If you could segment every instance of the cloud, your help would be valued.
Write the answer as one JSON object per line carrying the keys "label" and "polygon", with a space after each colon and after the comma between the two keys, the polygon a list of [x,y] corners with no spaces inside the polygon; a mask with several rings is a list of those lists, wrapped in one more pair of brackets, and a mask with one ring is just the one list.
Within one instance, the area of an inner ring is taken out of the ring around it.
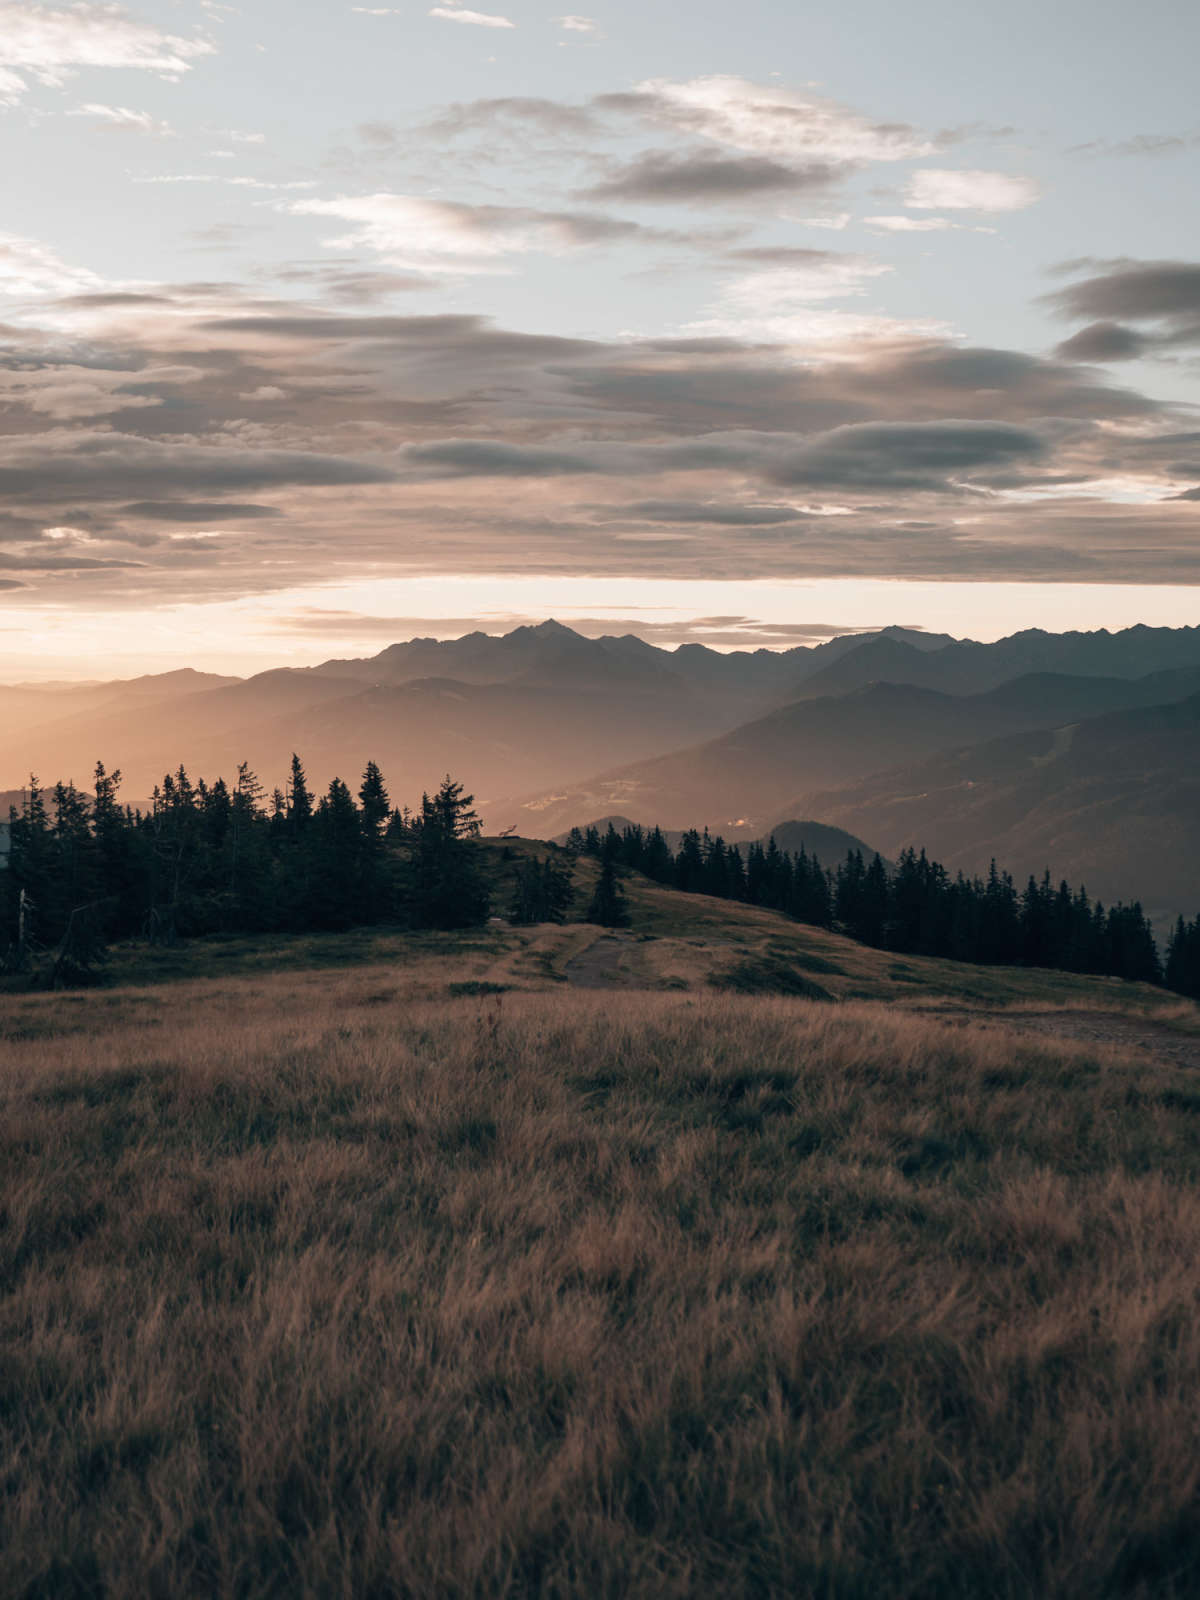
{"label": "cloud", "polygon": [[747,246],[730,251],[727,259],[731,261],[752,263],[756,265],[790,267],[806,271],[824,271],[829,265],[857,258],[849,257],[842,253],[821,249],[792,246]]}
{"label": "cloud", "polygon": [[331,249],[370,248],[396,265],[422,270],[441,269],[471,272],[493,270],[508,256],[536,251],[557,254],[584,247],[623,242],[645,233],[638,223],[591,213],[551,212],[531,208],[449,202],[402,194],[379,193],[367,196],[291,202],[288,208],[293,214],[334,217],[353,224],[353,232],[325,241]]}
{"label": "cloud", "polygon": [[943,217],[915,218],[901,215],[897,216],[868,216],[863,219],[864,226],[875,232],[896,233],[959,231],[993,234],[996,230],[989,227],[980,227],[954,222]]}
{"label": "cloud", "polygon": [[[776,623],[741,615],[696,617],[661,622],[646,614],[646,608],[636,616],[579,617],[568,614],[563,620],[575,632],[592,639],[634,632],[640,639],[667,647],[684,643],[715,645],[737,644],[752,647],[817,642],[854,633],[879,631],[868,626],[821,623]],[[333,639],[358,636],[386,640],[418,638],[456,638],[478,631],[501,633],[523,626],[536,626],[545,620],[542,615],[516,612],[485,612],[466,617],[380,616],[345,610],[308,606],[279,619],[277,630],[286,633],[312,633]]]}
{"label": "cloud", "polygon": [[[194,600],[374,574],[481,571],[745,577],[862,576],[1172,578],[1195,566],[1194,501],[1167,501],[1200,483],[1200,436],[1168,407],[1070,362],[957,344],[877,317],[865,299],[887,264],[849,253],[750,244],[716,258],[744,300],[724,303],[727,326],[657,338],[602,340],[528,334],[469,315],[352,314],[210,284],[78,293],[72,332],[17,329],[0,369],[8,409],[0,414],[0,494],[11,506],[3,547],[24,561],[72,558],[90,597],[114,593]],[[64,427],[54,408],[71,403],[74,384],[106,403],[143,402],[103,422]],[[844,332],[857,304],[874,340],[820,343],[806,319]],[[773,340],[763,322],[777,305],[793,319],[778,331],[807,333],[802,346]],[[41,527],[81,530],[48,557]],[[279,391],[287,404],[246,402]]]}
{"label": "cloud", "polygon": [[[1066,317],[1095,319],[1058,347],[1058,354],[1067,359],[1102,362],[1165,354],[1200,343],[1200,263],[1167,260],[1144,262],[1121,260],[1104,263],[1085,263],[1102,269],[1046,297],[1044,302]],[[1128,323],[1149,324],[1139,328],[1129,328]]]}
{"label": "cloud", "polygon": [[808,217],[800,219],[803,226],[812,227],[834,231],[843,231],[849,224],[852,219],[851,212],[841,212],[824,216]]}
{"label": "cloud", "polygon": [[597,470],[597,459],[591,455],[513,445],[493,440],[459,439],[412,447],[405,454],[406,464],[423,476],[548,477],[589,473]]}
{"label": "cloud", "polygon": [[580,192],[587,199],[615,199],[638,203],[723,204],[826,187],[841,175],[841,169],[826,163],[793,168],[768,157],[752,155],[733,157],[700,151],[686,152],[652,150],[613,170],[610,176]]}
{"label": "cloud", "polygon": [[798,349],[823,347],[826,357],[838,346],[850,356],[874,342],[892,342],[938,331],[936,325],[831,306],[833,300],[862,297],[873,280],[891,273],[891,265],[865,256],[815,251],[803,257],[743,274],[724,285],[708,315],[688,325],[691,332],[741,339],[767,339]]}
{"label": "cloud", "polygon": [[100,125],[110,127],[118,131],[127,131],[159,137],[173,137],[174,130],[168,122],[155,118],[148,113],[134,110],[129,108],[98,103],[84,103],[67,114],[71,116],[88,116]]}
{"label": "cloud", "polygon": [[385,301],[395,295],[426,291],[436,287],[436,279],[420,274],[325,266],[304,265],[279,269],[270,275],[274,280],[282,283],[309,284],[327,300],[342,306],[370,305]]}
{"label": "cloud", "polygon": [[1099,318],[1151,319],[1200,316],[1200,263],[1163,260],[1146,262],[1120,261],[1105,264],[1106,270],[1081,280],[1048,297],[1049,303],[1068,315]]}
{"label": "cloud", "polygon": [[[471,132],[493,133],[499,127],[522,127],[534,129],[539,136],[549,135],[560,138],[595,136],[602,130],[601,120],[590,109],[540,97],[505,96],[451,104],[424,126],[423,132],[438,139],[452,139]],[[392,147],[400,141],[400,132],[390,123],[360,124],[359,133],[367,141],[381,147]]]}
{"label": "cloud", "polygon": [[1003,423],[953,420],[927,423],[874,423],[844,426],[805,442],[771,472],[772,481],[782,484],[863,488],[943,489],[994,470],[1037,460],[1047,454],[1047,443],[1037,432]]}
{"label": "cloud", "polygon": [[633,92],[600,96],[592,103],[599,108],[634,116],[652,124],[789,164],[820,162],[856,164],[911,159],[931,154],[937,146],[907,124],[874,121],[836,102],[725,74],[682,81],[655,79],[640,83]]}
{"label": "cloud", "polygon": [[144,520],[182,524],[207,524],[218,521],[242,521],[279,518],[283,513],[276,507],[257,503],[223,502],[143,501],[121,506],[121,515]]}
{"label": "cloud", "polygon": [[608,516],[652,522],[701,524],[723,527],[768,527],[795,523],[809,513],[792,505],[676,500],[648,500],[603,509]]}
{"label": "cloud", "polygon": [[1026,176],[976,170],[921,169],[912,175],[904,189],[905,204],[914,209],[943,210],[976,210],[992,212],[1007,212],[1027,208],[1039,199],[1041,191],[1035,180]]}
{"label": "cloud", "polygon": [[464,8],[436,6],[429,11],[428,15],[432,17],[455,22],[495,29],[511,29],[517,25],[504,16],[478,12]]}
{"label": "cloud", "polygon": [[315,487],[393,482],[396,472],[385,465],[309,451],[259,449],[225,445],[153,440],[125,433],[63,430],[50,434],[0,437],[0,492],[18,496],[36,495],[45,490],[49,475],[57,491],[124,499],[143,491],[207,488],[221,490],[293,485]]}
{"label": "cloud", "polygon": [[119,5],[77,3],[68,9],[53,9],[25,0],[0,0],[0,102],[15,103],[28,90],[28,80],[59,88],[76,69],[88,67],[147,70],[172,79],[189,71],[193,61],[215,53],[215,46],[205,39],[179,37],[131,19]]}
{"label": "cloud", "polygon": [[1141,332],[1111,321],[1099,321],[1090,324],[1056,347],[1055,355],[1063,359],[1084,362],[1106,362],[1133,359],[1145,354],[1153,345]]}
{"label": "cloud", "polygon": [[553,18],[564,31],[591,34],[595,34],[599,31],[597,22],[593,19],[579,15],[569,14]]}
{"label": "cloud", "polygon": [[0,294],[35,296],[47,294],[63,294],[100,287],[104,282],[98,275],[85,268],[68,265],[47,245],[29,238],[0,232]]}
{"label": "cloud", "polygon": [[[413,478],[548,478],[585,475],[623,479],[633,474],[729,469],[757,475],[766,484],[875,491],[882,489],[947,493],[1036,461],[1049,454],[1046,439],[1030,429],[1002,423],[959,420],[927,423],[873,423],[842,426],[797,442],[777,435],[716,433],[686,442],[652,445],[600,442],[560,449],[479,439],[449,439],[406,449],[402,464]],[[772,506],[751,521],[736,508],[714,516],[696,502],[683,502],[686,514],[675,520],[723,526],[770,526],[781,520]],[[668,521],[660,512],[668,502],[652,500],[651,522]],[[784,521],[799,522],[804,513],[792,508]]]}
{"label": "cloud", "polygon": [[[101,416],[107,414],[162,405],[163,395],[142,392],[130,382],[131,374],[97,372],[65,364],[52,370],[27,374],[0,373],[0,411],[21,406],[30,412],[63,421]],[[139,385],[155,379],[138,373]]]}
{"label": "cloud", "polygon": [[1200,145],[1200,133],[1193,132],[1185,134],[1139,134],[1120,141],[1098,140],[1073,147],[1068,153],[1095,157],[1118,156],[1157,156],[1177,153]]}

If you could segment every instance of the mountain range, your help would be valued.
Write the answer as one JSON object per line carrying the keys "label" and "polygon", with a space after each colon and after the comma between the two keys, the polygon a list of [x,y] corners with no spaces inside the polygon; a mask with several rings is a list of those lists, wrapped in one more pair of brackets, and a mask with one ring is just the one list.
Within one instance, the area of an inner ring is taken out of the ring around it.
{"label": "mountain range", "polygon": [[355,785],[368,757],[380,763],[397,802],[410,804],[451,770],[474,790],[487,825],[547,837],[612,814],[671,829],[706,825],[731,837],[752,838],[793,817],[808,817],[866,840],[889,856],[913,843],[950,864],[978,871],[992,855],[1015,869],[1069,874],[1107,897],[1137,893],[1183,911],[1199,906],[1200,627],[1053,633],[1030,629],[988,644],[897,627],[784,650],[715,651],[698,643],[663,649],[629,634],[591,639],[550,620],[499,636],[476,632],[454,640],[413,639],[369,656],[236,678],[189,669],[118,682],[0,686],[0,788],[18,790],[33,771],[47,784],[62,776],[86,785],[97,759],[123,770],[126,796],[141,797],[183,761],[193,776],[232,776],[245,759],[269,787],[283,783],[293,749],[300,752],[313,787],[339,774]]}

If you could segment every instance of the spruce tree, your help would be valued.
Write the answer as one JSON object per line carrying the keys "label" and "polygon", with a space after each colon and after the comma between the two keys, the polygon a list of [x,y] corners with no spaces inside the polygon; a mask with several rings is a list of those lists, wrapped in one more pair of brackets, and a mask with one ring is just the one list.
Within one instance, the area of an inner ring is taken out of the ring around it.
{"label": "spruce tree", "polygon": [[628,926],[629,918],[625,897],[617,878],[615,860],[607,856],[602,862],[594,893],[588,907],[585,921],[611,928],[622,928]]}
{"label": "spruce tree", "polygon": [[489,892],[476,845],[480,829],[479,819],[473,809],[474,797],[464,793],[464,787],[447,775],[435,796],[423,795],[416,845],[414,909],[421,926],[446,929],[470,926],[485,921],[489,907]]}
{"label": "spruce tree", "polygon": [[372,759],[367,763],[359,792],[363,833],[373,840],[381,839],[391,816],[391,803],[380,769]]}

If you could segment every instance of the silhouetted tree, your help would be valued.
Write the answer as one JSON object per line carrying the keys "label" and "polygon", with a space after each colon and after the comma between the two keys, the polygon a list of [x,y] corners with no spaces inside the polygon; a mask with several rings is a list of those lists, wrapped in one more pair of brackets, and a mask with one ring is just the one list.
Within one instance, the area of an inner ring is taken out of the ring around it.
{"label": "silhouetted tree", "polygon": [[474,797],[464,793],[464,787],[447,775],[434,797],[424,795],[417,827],[414,908],[419,925],[434,928],[458,928],[484,921],[489,910],[489,893],[476,847],[481,825],[473,809]]}
{"label": "silhouetted tree", "polygon": [[629,919],[625,897],[616,875],[616,864],[612,857],[602,858],[600,873],[586,915],[586,921],[610,928],[628,927]]}

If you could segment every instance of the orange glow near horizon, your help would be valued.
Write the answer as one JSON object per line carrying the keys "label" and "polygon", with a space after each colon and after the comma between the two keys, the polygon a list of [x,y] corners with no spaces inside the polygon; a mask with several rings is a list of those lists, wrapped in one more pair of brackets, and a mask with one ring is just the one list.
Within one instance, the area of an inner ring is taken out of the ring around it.
{"label": "orange glow near horizon", "polygon": [[185,667],[245,676],[272,666],[307,666],[337,656],[369,657],[396,640],[424,634],[453,638],[476,627],[492,634],[552,616],[584,633],[633,631],[667,647],[693,639],[719,648],[783,648],[850,631],[900,624],[987,641],[1031,626],[1052,631],[1118,629],[1132,625],[1183,626],[1200,624],[1200,587],[1180,586],[927,582],[857,579],[728,582],[634,578],[519,577],[478,575],[376,580],[307,587],[229,602],[99,611],[8,605],[0,630],[0,682],[123,678]]}

